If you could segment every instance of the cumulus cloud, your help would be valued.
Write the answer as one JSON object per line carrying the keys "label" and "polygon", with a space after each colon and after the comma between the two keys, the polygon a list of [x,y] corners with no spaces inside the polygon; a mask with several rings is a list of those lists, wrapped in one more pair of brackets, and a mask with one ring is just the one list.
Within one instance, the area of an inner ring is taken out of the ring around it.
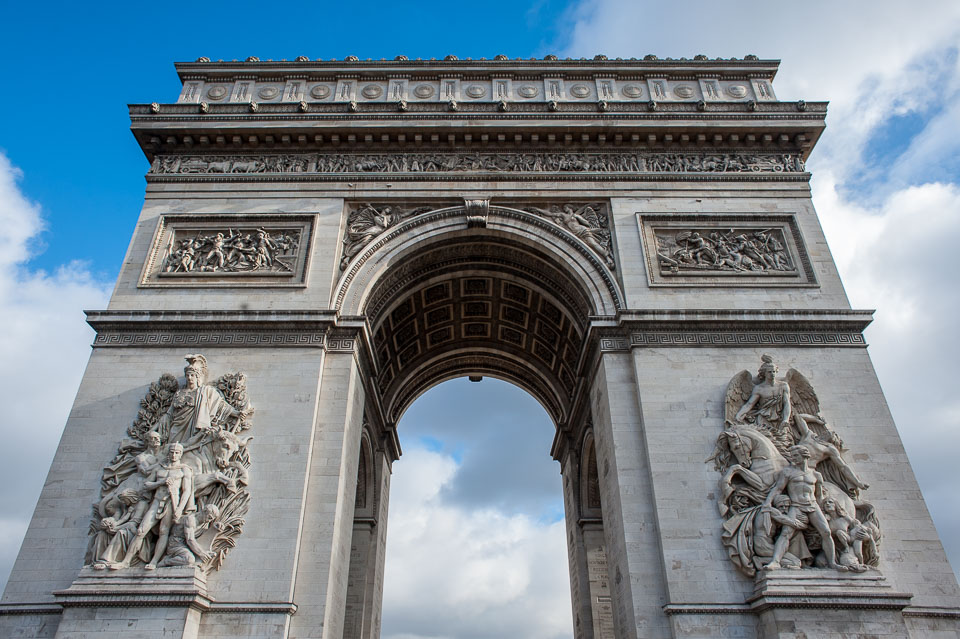
{"label": "cumulus cloud", "polygon": [[550,639],[571,636],[570,600],[563,521],[545,524],[527,514],[507,514],[498,508],[467,509],[443,500],[441,494],[455,478],[460,466],[451,456],[416,446],[407,450],[402,461],[398,463],[391,498],[383,615],[385,639],[426,639],[435,637],[488,638],[511,636]]}
{"label": "cumulus cloud", "polygon": [[0,152],[0,325],[4,329],[0,334],[0,386],[8,399],[1,408],[4,444],[0,449],[0,460],[4,481],[0,481],[0,540],[0,580],[6,580],[25,532],[82,374],[94,333],[83,321],[82,309],[104,307],[109,293],[106,285],[95,280],[81,263],[69,263],[51,273],[29,269],[29,262],[45,225],[39,205],[25,197],[19,187],[20,171]]}
{"label": "cumulus cloud", "polygon": [[548,456],[554,429],[547,414],[532,397],[507,383],[487,378],[477,385],[461,378],[440,385],[416,401],[397,426],[405,452],[393,469],[384,593],[383,632],[385,639],[479,638],[513,636],[549,639],[571,636],[572,626],[564,524],[557,514],[563,511],[559,465]]}

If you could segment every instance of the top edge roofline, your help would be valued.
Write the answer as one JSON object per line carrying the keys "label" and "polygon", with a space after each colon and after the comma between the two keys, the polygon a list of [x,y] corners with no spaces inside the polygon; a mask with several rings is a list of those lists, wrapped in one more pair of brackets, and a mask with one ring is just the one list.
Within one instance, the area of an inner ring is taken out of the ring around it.
{"label": "top edge roofline", "polygon": [[515,70],[557,71],[574,70],[581,73],[588,71],[605,73],[680,70],[685,73],[718,71],[764,73],[772,80],[778,69],[781,60],[733,59],[630,59],[598,60],[594,59],[454,60],[418,60],[248,60],[176,62],[175,67],[179,75],[194,75],[206,72],[219,73],[230,71],[241,73],[276,71],[308,72],[312,70],[349,73],[358,71],[379,70],[390,73],[402,73],[406,72],[486,70],[494,72]]}

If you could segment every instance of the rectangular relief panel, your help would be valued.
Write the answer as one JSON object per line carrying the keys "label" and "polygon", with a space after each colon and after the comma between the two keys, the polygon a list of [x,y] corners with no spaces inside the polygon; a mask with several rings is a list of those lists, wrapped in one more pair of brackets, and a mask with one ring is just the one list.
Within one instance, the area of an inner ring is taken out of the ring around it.
{"label": "rectangular relief panel", "polygon": [[653,215],[637,214],[650,286],[743,287],[814,287],[818,285],[794,215],[717,214],[659,214]]}
{"label": "rectangular relief panel", "polygon": [[208,215],[177,215],[161,215],[140,279],[140,287],[302,287],[306,285],[306,276],[315,215]]}

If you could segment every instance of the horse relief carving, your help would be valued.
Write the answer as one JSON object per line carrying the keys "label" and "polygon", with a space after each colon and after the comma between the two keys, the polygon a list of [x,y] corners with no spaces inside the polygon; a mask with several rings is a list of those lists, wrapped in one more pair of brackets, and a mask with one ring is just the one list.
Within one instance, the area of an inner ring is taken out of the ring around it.
{"label": "horse relief carving", "polygon": [[246,393],[246,379],[243,373],[225,374],[212,383],[207,383],[207,362],[203,354],[187,354],[184,386],[168,373],[152,384],[114,459],[104,468],[101,478],[101,499],[94,505],[85,564],[97,570],[121,570],[133,567],[151,571],[164,567],[197,565],[204,570],[219,569],[227,553],[235,546],[251,501],[248,489],[250,458],[247,446],[253,437],[244,433],[250,428],[253,411]]}
{"label": "horse relief carving", "polygon": [[819,401],[807,378],[792,368],[782,380],[770,355],[764,355],[756,378],[745,370],[733,377],[726,391],[724,428],[709,459],[722,474],[718,504],[723,521],[722,541],[733,563],[745,575],[754,576],[758,570],[829,568],[835,570],[861,572],[878,565],[881,531],[874,507],[860,496],[868,487],[843,458],[843,442],[820,414]]}

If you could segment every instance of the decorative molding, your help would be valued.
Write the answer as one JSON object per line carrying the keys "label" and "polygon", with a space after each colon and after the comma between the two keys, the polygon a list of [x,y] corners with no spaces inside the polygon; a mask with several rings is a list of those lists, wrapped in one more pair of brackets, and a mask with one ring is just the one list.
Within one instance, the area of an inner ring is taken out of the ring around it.
{"label": "decorative molding", "polygon": [[328,333],[326,348],[327,352],[348,353],[352,353],[356,351],[357,345],[357,335],[356,331],[349,331],[333,330]]}
{"label": "decorative molding", "polygon": [[630,337],[630,347],[714,347],[801,346],[844,346],[863,347],[867,345],[863,335],[859,332],[817,331],[802,332],[796,331],[765,331],[754,328],[748,331],[704,331],[688,330],[631,332]]}
{"label": "decorative molding", "polygon": [[599,350],[602,352],[623,352],[628,351],[630,346],[634,345],[624,337],[614,336],[606,336],[599,339]]}
{"label": "decorative molding", "polygon": [[273,347],[323,347],[326,342],[325,334],[311,331],[285,331],[281,329],[265,331],[251,330],[247,331],[219,329],[207,327],[200,329],[172,330],[133,330],[111,329],[98,331],[93,346],[98,347]]}
{"label": "decorative molding", "polygon": [[97,333],[93,346],[98,347],[294,347],[320,348],[327,346],[329,331],[341,321],[334,312],[281,311],[87,311],[87,320]]}
{"label": "decorative molding", "polygon": [[718,214],[699,213],[695,214],[637,214],[649,284],[653,286],[688,287],[814,287],[818,285],[795,215]]}
{"label": "decorative molding", "polygon": [[222,215],[168,214],[160,215],[138,286],[146,287],[305,287],[311,249],[315,215],[291,214],[267,215]]}
{"label": "decorative molding", "polygon": [[293,602],[253,602],[231,601],[212,601],[205,612],[208,614],[227,614],[236,613],[259,614],[282,614],[291,616],[296,613],[298,609],[298,605]]}
{"label": "decorative molding", "polygon": [[749,604],[739,603],[668,603],[661,607],[667,616],[687,614],[692,615],[740,614],[752,614],[752,609]]}
{"label": "decorative molding", "polygon": [[61,614],[63,609],[61,605],[57,604],[43,603],[0,603],[0,616],[7,615],[40,615]]}
{"label": "decorative molding", "polygon": [[908,606],[902,610],[903,616],[907,617],[932,618],[945,618],[960,619],[960,608],[954,608],[931,606]]}

